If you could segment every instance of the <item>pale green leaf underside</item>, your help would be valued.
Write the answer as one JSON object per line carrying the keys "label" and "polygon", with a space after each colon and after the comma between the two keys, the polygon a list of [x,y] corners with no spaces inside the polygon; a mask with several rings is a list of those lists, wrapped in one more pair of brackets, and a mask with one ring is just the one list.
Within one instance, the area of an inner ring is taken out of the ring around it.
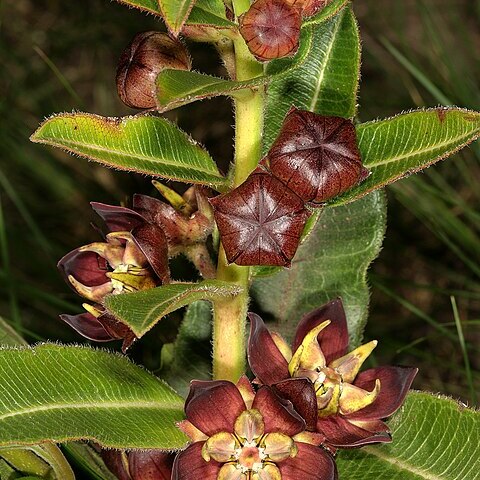
{"label": "pale green leaf underside", "polygon": [[189,385],[192,378],[199,380],[211,380],[211,368],[212,308],[210,303],[205,301],[200,301],[189,304],[174,344],[163,345],[162,354],[162,369],[159,373],[160,377],[164,379],[179,393],[186,397],[189,390]]}
{"label": "pale green leaf underside", "polygon": [[324,210],[316,226],[303,245],[299,247],[290,269],[286,269],[270,277],[256,279],[253,285],[253,295],[257,299],[263,310],[273,315],[277,322],[274,328],[291,338],[301,316],[338,296],[342,297],[348,321],[351,345],[355,346],[360,343],[368,311],[369,293],[366,278],[366,273],[369,265],[378,255],[384,235],[386,210],[383,192],[375,192],[360,200],[339,208]]}
{"label": "pale green leaf underside", "polygon": [[458,108],[437,108],[408,112],[388,119],[360,124],[357,128],[358,142],[364,165],[371,171],[371,175],[362,183],[340,197],[333,200],[332,205],[336,205],[351,201],[362,196],[371,191],[427,167],[433,163],[454,153],[480,136],[480,113]]}
{"label": "pale green leaf underside", "polygon": [[176,126],[163,118],[143,115],[121,118],[113,118],[81,113],[56,115],[46,120],[31,137],[32,141],[62,148],[71,153],[79,155],[111,167],[186,182],[219,185],[225,181],[209,154]]}
{"label": "pale green leaf underside", "polygon": [[271,82],[268,89],[264,143],[264,152],[266,153],[275,139],[285,116],[292,105],[305,110],[313,111],[320,114],[347,117],[355,116],[360,63],[360,45],[358,28],[353,14],[350,8],[345,8],[335,16],[322,24],[310,27],[312,34],[312,48],[304,61],[286,75]]}
{"label": "pale green leaf underside", "polygon": [[190,12],[196,0],[157,0],[164,20],[168,28],[172,33],[177,34],[179,33],[183,25],[187,19]]}
{"label": "pale green leaf underside", "polygon": [[480,480],[480,457],[477,452],[480,441],[480,413],[466,408],[452,400],[425,393],[415,392],[409,394],[405,404],[399,412],[390,420],[389,425],[392,430],[393,442],[387,445],[366,447],[357,450],[341,451],[337,457],[340,479],[361,480]]}
{"label": "pale green leaf underside", "polygon": [[121,448],[152,448],[175,449],[184,446],[186,439],[174,424],[183,418],[183,400],[166,384],[131,362],[126,357],[84,347],[43,344],[35,347],[0,348],[0,445],[33,444],[43,441],[62,442],[79,439],[89,439],[108,447]]}
{"label": "pale green leaf underside", "polygon": [[25,345],[28,343],[12,328],[13,327],[0,316],[0,345],[7,346],[21,345]]}
{"label": "pale green leaf underside", "polygon": [[109,311],[117,318],[131,328],[137,337],[141,337],[151,329],[157,322],[170,313],[197,300],[211,300],[216,298],[237,295],[241,291],[239,287],[231,283],[217,280],[209,280],[197,283],[174,283],[147,290],[121,295],[111,295],[105,298],[105,304]]}

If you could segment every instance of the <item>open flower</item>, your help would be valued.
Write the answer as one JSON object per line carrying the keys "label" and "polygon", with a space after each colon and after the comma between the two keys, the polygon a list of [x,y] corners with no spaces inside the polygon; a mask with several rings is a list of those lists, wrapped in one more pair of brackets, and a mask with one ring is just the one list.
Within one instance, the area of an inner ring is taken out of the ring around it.
{"label": "open flower", "polygon": [[196,480],[200,478],[211,480],[297,480],[300,472],[302,480],[335,480],[337,476],[336,467],[332,456],[318,445],[321,441],[317,435],[305,431],[305,422],[293,408],[290,402],[284,402],[267,386],[261,386],[255,395],[247,378],[243,377],[237,385],[227,381],[193,381],[185,406],[186,420],[179,425],[192,440],[192,444],[185,450],[177,455],[174,463],[172,480]]}
{"label": "open flower", "polygon": [[[306,420],[308,428],[325,436],[324,443],[333,447],[355,447],[370,443],[391,441],[388,426],[381,420],[390,416],[400,407],[417,372],[415,367],[383,366],[358,373],[362,365],[377,344],[374,340],[348,353],[348,328],[341,300],[337,299],[304,316],[298,325],[292,348],[277,334],[270,333],[259,315],[250,314],[251,328],[248,349],[250,367],[260,383],[270,385],[279,395],[290,400]],[[316,396],[317,408],[313,413],[307,402],[312,395]]]}

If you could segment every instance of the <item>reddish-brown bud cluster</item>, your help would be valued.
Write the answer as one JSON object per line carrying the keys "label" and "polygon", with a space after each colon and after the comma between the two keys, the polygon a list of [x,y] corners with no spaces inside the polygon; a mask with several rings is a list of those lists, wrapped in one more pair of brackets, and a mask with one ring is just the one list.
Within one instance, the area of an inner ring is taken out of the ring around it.
{"label": "reddish-brown bud cluster", "polygon": [[240,265],[258,265],[289,266],[298,247],[305,224],[310,214],[305,205],[318,206],[349,189],[367,176],[369,172],[363,167],[357,145],[354,125],[351,121],[338,117],[329,117],[292,108],[286,118],[279,135],[267,155],[256,169],[244,183],[229,193],[217,197],[211,201],[227,259]]}
{"label": "reddish-brown bud cluster", "polygon": [[283,57],[294,55],[298,48],[299,44],[302,15],[300,9],[290,5],[283,0],[256,0],[245,14],[240,18],[240,32],[246,42],[249,49],[256,58],[261,61],[267,61]]}
{"label": "reddish-brown bud cluster", "polygon": [[172,69],[191,70],[191,61],[187,49],[180,41],[164,33],[151,31],[137,34],[123,53],[118,64],[116,79],[118,93],[122,101],[129,107],[143,109],[156,107],[155,90],[155,81],[159,72],[165,69]]}

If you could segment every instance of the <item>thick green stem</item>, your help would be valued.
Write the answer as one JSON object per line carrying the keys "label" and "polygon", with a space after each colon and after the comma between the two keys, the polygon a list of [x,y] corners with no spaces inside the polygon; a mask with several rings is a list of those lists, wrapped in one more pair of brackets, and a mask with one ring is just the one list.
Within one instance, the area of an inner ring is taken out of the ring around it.
{"label": "thick green stem", "polygon": [[[249,267],[244,267],[233,264],[229,266],[222,246],[220,245],[217,273],[217,279],[234,283],[242,287],[243,291],[235,297],[214,301],[213,362],[213,379],[222,379],[236,382],[245,371],[246,343],[246,317],[249,299],[248,291],[249,287]],[[257,165],[261,155],[261,148],[263,125],[264,93],[263,89],[258,89],[241,96],[235,100],[235,167],[234,186],[240,185]],[[253,57],[248,50],[243,39],[239,38],[235,43],[236,69],[237,80],[243,80],[250,79],[262,74],[262,67]],[[234,2],[237,15],[242,12],[250,2],[242,0]]]}

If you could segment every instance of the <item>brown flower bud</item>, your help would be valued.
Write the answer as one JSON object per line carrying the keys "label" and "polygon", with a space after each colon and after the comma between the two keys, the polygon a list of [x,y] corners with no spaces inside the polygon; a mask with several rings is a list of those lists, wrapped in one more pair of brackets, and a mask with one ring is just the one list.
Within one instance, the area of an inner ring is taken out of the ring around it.
{"label": "brown flower bud", "polygon": [[300,9],[304,17],[309,17],[314,15],[322,9],[328,4],[330,0],[285,0],[287,4],[293,7],[294,6]]}
{"label": "brown flower bud", "polygon": [[285,119],[280,133],[269,152],[265,164],[270,169],[271,173],[302,198],[305,202],[322,203],[348,190],[368,175],[368,171],[363,167],[357,144],[355,127],[351,121],[340,117],[323,116],[310,112],[292,108]]}
{"label": "brown flower bud", "polygon": [[164,69],[174,69],[189,70],[191,66],[191,60],[185,46],[178,40],[171,37],[165,33],[150,31],[137,34],[121,56],[117,70],[116,80],[118,93],[122,101],[129,107],[143,109],[156,107],[155,92],[155,81],[158,73]]}
{"label": "brown flower bud", "polygon": [[303,201],[293,192],[269,173],[261,173],[258,169],[241,185],[231,192],[209,200],[214,208],[214,213],[228,261],[241,265],[258,265],[289,266],[298,246],[305,223],[310,214],[304,207]]}
{"label": "brown flower bud", "polygon": [[287,56],[294,55],[297,50],[299,45],[301,22],[302,21],[301,12],[298,8],[289,6],[284,0],[256,0],[245,14],[240,18],[240,32],[246,42],[249,49],[256,58],[261,61],[266,61]]}

